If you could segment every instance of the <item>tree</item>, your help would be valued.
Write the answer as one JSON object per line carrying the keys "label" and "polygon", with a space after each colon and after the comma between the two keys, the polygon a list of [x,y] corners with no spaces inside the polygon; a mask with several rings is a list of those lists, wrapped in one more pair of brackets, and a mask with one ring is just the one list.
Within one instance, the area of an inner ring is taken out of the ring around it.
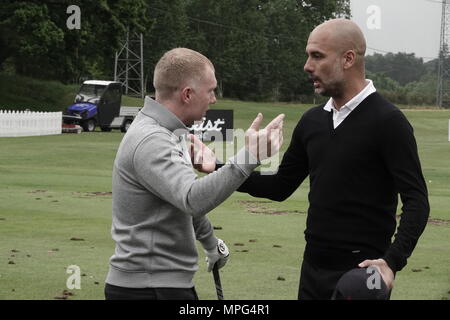
{"label": "tree", "polygon": [[67,17],[66,8],[74,2],[69,0],[53,1],[21,1],[2,3],[0,14],[0,43],[2,44],[0,54],[0,66],[8,58],[12,60],[19,74],[46,79],[58,79],[65,83],[77,81],[81,75],[89,74],[89,70],[97,69],[98,73],[106,77],[112,75],[114,52],[118,46],[119,42],[128,27],[132,28],[143,29],[142,23],[146,21],[145,12],[146,4],[144,0],[123,0],[111,1],[101,0],[97,1],[79,0],[77,4],[81,10],[81,30],[69,30],[66,25]]}
{"label": "tree", "polygon": [[399,84],[404,85],[411,82],[418,81],[426,71],[422,58],[416,58],[414,53],[409,54],[400,52],[395,54],[389,53],[383,55],[376,53],[372,56],[366,57],[366,69],[369,71],[378,73],[383,72],[392,79],[396,80]]}
{"label": "tree", "polygon": [[189,47],[206,55],[215,64],[219,95],[254,100],[297,100],[306,95],[311,96],[313,91],[303,67],[306,60],[305,48],[308,36],[313,28],[324,21],[334,17],[349,17],[349,0],[147,0],[78,0],[77,4],[81,10],[81,30],[68,30],[66,8],[74,2],[70,0],[28,0],[2,3],[0,13],[0,67],[7,60],[15,65],[17,73],[39,78],[58,80],[65,82],[76,82],[85,77],[112,79],[114,54],[127,30],[144,32],[144,52],[147,89],[151,92],[154,66],[165,51],[178,47]]}
{"label": "tree", "polygon": [[420,80],[415,82],[409,83],[405,86],[405,91],[407,92],[406,103],[413,105],[432,105],[437,104],[436,98],[437,84],[437,78],[436,74],[428,73],[423,76]]}
{"label": "tree", "polygon": [[19,2],[3,3],[0,13],[0,42],[2,45],[0,49],[0,66],[4,63],[6,59],[13,57],[19,73],[35,76],[39,75],[36,65],[42,65],[47,68],[51,62],[55,57],[54,52],[63,44],[64,36],[63,31],[50,19],[49,10],[45,4],[21,1]]}
{"label": "tree", "polygon": [[311,94],[312,88],[308,83],[307,75],[303,71],[303,66],[306,60],[304,50],[309,32],[318,24],[332,17],[349,15],[349,1],[322,0],[318,1],[264,0],[252,0],[248,1],[232,0],[215,1],[211,0],[190,0],[187,6],[187,14],[190,19],[190,28],[193,34],[191,45],[209,56],[216,66],[220,89],[225,95],[245,99],[258,99],[293,100],[304,94]]}
{"label": "tree", "polygon": [[144,63],[146,71],[146,88],[150,91],[154,90],[152,82],[154,68],[157,62],[164,53],[169,50],[178,47],[189,46],[188,22],[185,10],[185,2],[181,0],[163,1],[165,0],[154,0],[152,1],[147,1],[148,7],[145,13],[149,18],[146,24],[146,31],[144,34],[144,55],[145,59]]}
{"label": "tree", "polygon": [[301,100],[302,96],[312,95],[313,89],[307,75],[303,70],[307,57],[305,51],[307,40],[311,31],[319,24],[329,19],[336,17],[348,17],[350,12],[349,5],[349,1],[316,0],[314,1],[297,1],[280,0],[276,1],[265,1],[266,14],[269,21],[267,28],[267,33],[273,34],[269,42],[270,80],[272,84],[273,96],[274,100]]}
{"label": "tree", "polygon": [[264,35],[266,24],[266,19],[258,7],[260,0],[226,0],[220,1],[206,0],[190,1],[187,7],[191,32],[191,47],[203,53],[210,58],[215,65],[219,95],[225,95],[242,99],[259,96],[263,91],[263,81],[265,69],[263,64],[266,60],[266,45],[267,41]]}

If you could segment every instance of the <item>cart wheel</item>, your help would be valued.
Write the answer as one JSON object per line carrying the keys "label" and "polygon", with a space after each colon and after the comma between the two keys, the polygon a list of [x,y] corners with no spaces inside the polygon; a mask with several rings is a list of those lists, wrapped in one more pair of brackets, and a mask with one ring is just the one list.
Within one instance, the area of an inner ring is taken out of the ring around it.
{"label": "cart wheel", "polygon": [[127,132],[132,122],[132,120],[126,120],[122,127],[121,128],[121,132]]}
{"label": "cart wheel", "polygon": [[83,122],[82,125],[83,130],[87,132],[91,132],[95,131],[96,124],[94,120],[93,119],[89,119],[89,120]]}

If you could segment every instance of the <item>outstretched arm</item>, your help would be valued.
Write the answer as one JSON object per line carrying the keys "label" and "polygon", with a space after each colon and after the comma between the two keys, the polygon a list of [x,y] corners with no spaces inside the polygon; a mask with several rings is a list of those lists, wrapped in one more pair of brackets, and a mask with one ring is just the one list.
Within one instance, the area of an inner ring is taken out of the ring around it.
{"label": "outstretched arm", "polygon": [[276,201],[282,201],[289,197],[300,185],[309,174],[309,167],[308,160],[305,148],[301,139],[301,120],[294,130],[290,144],[282,159],[277,171],[276,172],[254,171],[238,189],[239,192],[245,192],[255,197],[266,198]]}
{"label": "outstretched arm", "polygon": [[[291,195],[305,179],[309,173],[308,161],[305,149],[301,141],[301,127],[299,122],[293,133],[290,145],[284,155],[277,172],[254,171],[236,191],[248,193],[255,197],[266,198],[277,201],[282,201]],[[202,172],[207,173],[220,169],[224,164],[218,162],[210,149],[206,146],[196,137],[191,137],[196,149],[200,156],[191,151],[191,158],[198,162],[196,169]]]}
{"label": "outstretched arm", "polygon": [[[240,150],[236,156],[232,157],[222,169],[204,177],[199,178],[192,168],[191,163],[187,163],[186,154],[190,151],[184,147],[180,147],[170,134],[166,132],[155,132],[141,141],[133,156],[133,165],[141,184],[153,193],[179,209],[195,217],[204,215],[217,206],[231,195],[254,169],[258,166],[260,161],[279,151],[280,145],[279,137],[270,130],[251,131],[250,129],[259,128],[263,115],[259,115],[255,120],[249,130],[249,140],[245,147]],[[271,122],[265,129],[269,128],[280,132],[284,115],[280,115]],[[264,140],[264,145],[260,142]]]}

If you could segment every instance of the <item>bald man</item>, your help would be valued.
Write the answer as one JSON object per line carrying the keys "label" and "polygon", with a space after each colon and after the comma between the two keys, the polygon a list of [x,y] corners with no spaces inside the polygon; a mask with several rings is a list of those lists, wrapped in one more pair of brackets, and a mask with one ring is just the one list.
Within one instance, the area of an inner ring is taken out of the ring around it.
{"label": "bald man", "polygon": [[[425,227],[429,213],[427,190],[423,177],[412,127],[400,110],[377,93],[372,81],[365,79],[364,57],[366,46],[364,36],[356,24],[346,19],[334,19],[321,24],[310,33],[306,49],[308,58],[304,67],[313,83],[315,92],[330,98],[326,104],[314,107],[304,114],[294,130],[290,145],[275,175],[262,175],[255,171],[238,190],[254,196],[283,201],[291,195],[308,176],[310,181],[309,206],[305,234],[306,244],[301,272],[298,299],[330,299],[338,281],[343,274],[352,269],[374,265],[379,271],[388,288],[392,290],[395,273],[404,267]],[[399,194],[403,203],[398,229],[395,221]],[[394,241],[390,240],[397,231]]]}

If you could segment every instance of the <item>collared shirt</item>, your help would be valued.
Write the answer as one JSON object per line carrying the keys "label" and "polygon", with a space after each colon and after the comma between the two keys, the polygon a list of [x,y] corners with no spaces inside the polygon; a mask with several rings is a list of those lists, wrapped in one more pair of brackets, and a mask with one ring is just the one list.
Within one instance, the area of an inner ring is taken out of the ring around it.
{"label": "collared shirt", "polygon": [[374,86],[372,80],[366,79],[367,83],[366,87],[338,110],[335,107],[333,98],[330,98],[324,107],[324,111],[325,110],[329,112],[333,111],[333,118],[334,128],[337,128],[352,111],[365,99],[372,93],[376,92],[376,88]]}

